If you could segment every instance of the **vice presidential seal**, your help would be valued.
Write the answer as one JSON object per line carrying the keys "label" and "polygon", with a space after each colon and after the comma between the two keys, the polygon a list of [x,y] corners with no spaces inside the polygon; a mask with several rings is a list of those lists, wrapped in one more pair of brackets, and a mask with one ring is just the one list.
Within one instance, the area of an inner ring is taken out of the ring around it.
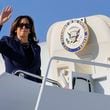
{"label": "vice presidential seal", "polygon": [[82,22],[84,21],[78,20],[70,20],[72,21],[68,21],[64,26],[61,32],[61,43],[65,49],[71,52],[77,52],[83,49],[85,46],[88,40],[89,35],[89,31],[87,26],[86,23]]}

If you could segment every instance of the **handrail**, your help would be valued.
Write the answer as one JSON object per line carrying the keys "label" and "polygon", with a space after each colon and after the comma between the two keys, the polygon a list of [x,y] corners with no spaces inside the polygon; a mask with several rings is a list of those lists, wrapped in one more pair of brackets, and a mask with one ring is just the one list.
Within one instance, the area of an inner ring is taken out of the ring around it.
{"label": "handrail", "polygon": [[52,59],[63,61],[72,62],[76,63],[85,64],[91,65],[104,67],[109,68],[110,68],[110,65],[108,64],[101,63],[97,62],[93,62],[85,60],[75,59],[68,58],[55,56],[53,57],[49,60],[54,60]]}
{"label": "handrail", "polygon": [[76,63],[85,64],[97,66],[103,67],[110,68],[110,65],[108,64],[101,63],[88,61],[76,59],[67,58],[63,57],[53,56],[50,60],[48,65],[46,73],[43,79],[43,80],[39,93],[38,98],[36,103],[35,110],[38,110],[41,98],[45,85],[46,81],[46,78],[48,74],[51,62],[53,61],[51,60],[58,60],[63,61]]}
{"label": "handrail", "polygon": [[[33,77],[43,80],[43,76],[39,76],[25,71],[21,70],[17,70],[15,71],[11,74],[17,75],[15,74],[22,73]],[[62,87],[60,83],[57,81],[53,80],[49,78],[46,78],[46,82],[47,81],[53,84],[59,86],[57,87]]]}

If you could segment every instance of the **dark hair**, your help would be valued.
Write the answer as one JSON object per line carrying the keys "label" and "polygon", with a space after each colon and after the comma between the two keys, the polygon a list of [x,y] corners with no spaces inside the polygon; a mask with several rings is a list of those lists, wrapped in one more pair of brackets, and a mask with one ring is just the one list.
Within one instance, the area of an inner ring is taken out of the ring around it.
{"label": "dark hair", "polygon": [[38,40],[36,36],[34,25],[33,19],[29,16],[25,15],[23,16],[18,16],[14,21],[11,26],[10,32],[10,36],[14,38],[16,37],[16,32],[15,32],[19,23],[20,23],[21,19],[26,18],[29,20],[29,24],[31,25],[29,37],[28,36],[29,40],[29,41],[33,42],[31,41],[37,41],[38,43]]}

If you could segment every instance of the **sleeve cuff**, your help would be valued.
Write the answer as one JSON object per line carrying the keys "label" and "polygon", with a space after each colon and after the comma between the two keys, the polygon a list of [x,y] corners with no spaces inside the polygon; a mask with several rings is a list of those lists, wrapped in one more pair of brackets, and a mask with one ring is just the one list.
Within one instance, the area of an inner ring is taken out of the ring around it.
{"label": "sleeve cuff", "polygon": [[0,25],[0,30],[1,30],[3,25]]}

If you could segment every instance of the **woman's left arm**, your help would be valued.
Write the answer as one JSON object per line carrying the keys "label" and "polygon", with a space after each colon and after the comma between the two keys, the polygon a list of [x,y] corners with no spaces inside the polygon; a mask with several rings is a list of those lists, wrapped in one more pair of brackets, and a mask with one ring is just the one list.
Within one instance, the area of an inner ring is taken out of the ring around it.
{"label": "woman's left arm", "polygon": [[8,6],[6,7],[1,11],[0,16],[0,29],[2,25],[7,21],[8,21],[11,16],[12,12],[12,7]]}

